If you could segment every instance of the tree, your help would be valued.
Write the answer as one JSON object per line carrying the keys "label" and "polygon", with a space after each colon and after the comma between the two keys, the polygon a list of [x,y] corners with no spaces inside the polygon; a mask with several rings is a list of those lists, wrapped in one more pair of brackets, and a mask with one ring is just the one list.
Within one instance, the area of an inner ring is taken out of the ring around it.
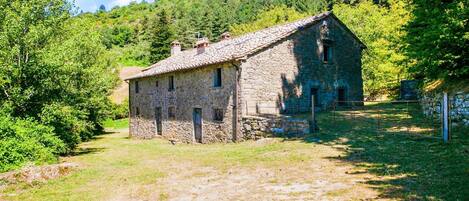
{"label": "tree", "polygon": [[409,77],[406,65],[407,58],[402,50],[404,45],[403,38],[406,33],[402,28],[407,23],[410,18],[410,14],[406,6],[407,4],[400,0],[388,0],[389,8],[375,4],[371,1],[363,1],[354,5],[341,3],[334,6],[334,12],[340,20],[346,24],[367,46],[362,58],[362,64],[365,93],[372,98],[382,94],[391,92],[397,88],[400,79]]}
{"label": "tree", "polygon": [[101,4],[99,7],[98,12],[106,12],[106,8],[105,5]]}
{"label": "tree", "polygon": [[408,44],[406,51],[412,62],[411,73],[418,78],[423,78],[429,81],[439,79],[456,79],[463,80],[469,78],[469,27],[468,23],[469,15],[469,3],[464,0],[445,1],[439,0],[432,1],[414,0],[412,12],[413,16],[410,22],[406,28],[408,34],[405,40]]}
{"label": "tree", "polygon": [[235,25],[230,28],[233,35],[239,35],[259,30],[279,24],[293,21],[304,18],[308,15],[300,13],[293,9],[285,6],[279,6],[266,10],[257,16],[257,20],[250,23],[244,24]]}
{"label": "tree", "polygon": [[[17,121],[28,119],[53,129],[54,135],[67,145],[61,153],[69,152],[82,140],[88,139],[102,129],[100,123],[106,116],[109,101],[107,97],[117,80],[116,73],[111,73],[113,64],[108,58],[99,33],[94,28],[92,23],[81,18],[71,18],[71,6],[68,0],[40,0],[28,1],[14,0],[7,3],[3,1],[0,5],[3,9],[0,15],[0,65],[0,110]],[[26,135],[37,135],[37,133],[26,133]]]}
{"label": "tree", "polygon": [[167,15],[166,10],[162,10],[156,15],[156,19],[153,22],[150,29],[150,39],[149,37],[150,45],[150,62],[155,63],[170,56],[170,45],[173,39],[173,32],[170,27],[171,21],[169,16]]}

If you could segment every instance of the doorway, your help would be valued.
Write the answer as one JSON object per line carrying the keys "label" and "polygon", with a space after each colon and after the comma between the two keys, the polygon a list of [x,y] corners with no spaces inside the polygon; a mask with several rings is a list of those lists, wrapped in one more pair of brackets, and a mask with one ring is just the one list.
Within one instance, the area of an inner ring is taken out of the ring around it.
{"label": "doorway", "polygon": [[338,105],[341,106],[345,106],[346,104],[346,89],[344,88],[338,88]]}
{"label": "doorway", "polygon": [[202,109],[200,108],[194,108],[193,112],[193,116],[194,132],[195,141],[199,143],[202,143]]}
{"label": "doorway", "polygon": [[156,107],[155,110],[155,123],[156,131],[157,135],[162,135],[162,111],[161,107]]}

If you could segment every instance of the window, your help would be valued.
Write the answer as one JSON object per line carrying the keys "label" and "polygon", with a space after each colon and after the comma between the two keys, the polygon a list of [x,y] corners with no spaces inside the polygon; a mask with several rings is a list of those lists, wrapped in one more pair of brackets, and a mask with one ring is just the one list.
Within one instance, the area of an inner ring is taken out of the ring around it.
{"label": "window", "polygon": [[223,109],[214,108],[213,111],[213,120],[215,121],[222,122],[223,120],[224,115],[223,110]]}
{"label": "window", "polygon": [[155,87],[158,88],[159,86],[159,81],[157,79],[155,82]]}
{"label": "window", "polygon": [[137,81],[135,81],[135,93],[139,93],[139,82]]}
{"label": "window", "polygon": [[169,76],[169,84],[168,82],[169,86],[168,87],[168,91],[174,91],[175,90],[174,83],[174,76]]}
{"label": "window", "polygon": [[175,107],[169,107],[168,110],[168,118],[174,120],[176,117]]}
{"label": "window", "polygon": [[222,70],[221,68],[217,68],[216,70],[215,68],[213,80],[214,87],[221,87],[222,85]]}
{"label": "window", "polygon": [[332,47],[331,49],[330,45],[325,44],[324,46],[323,44],[323,61],[324,63],[328,63],[331,62],[332,58]]}
{"label": "window", "polygon": [[140,115],[139,107],[136,107],[136,114],[135,112],[136,116],[138,116]]}

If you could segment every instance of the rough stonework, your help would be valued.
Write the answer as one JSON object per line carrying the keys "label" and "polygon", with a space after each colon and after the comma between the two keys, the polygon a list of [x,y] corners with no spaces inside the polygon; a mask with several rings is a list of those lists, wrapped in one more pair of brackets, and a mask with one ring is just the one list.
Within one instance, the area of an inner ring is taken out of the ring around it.
{"label": "rough stonework", "polygon": [[[469,126],[469,93],[458,92],[453,95],[449,95],[449,100],[451,104],[450,107],[451,122],[455,125],[460,125]],[[422,95],[421,102],[424,114],[429,117],[432,116],[435,118],[439,118],[441,113],[441,109],[442,93],[436,94],[426,94]]]}
{"label": "rough stonework", "polygon": [[[138,80],[132,80],[130,91],[130,109],[131,113],[130,124],[130,132],[134,137],[150,139],[157,136],[156,127],[156,108],[161,108],[162,120],[162,136],[168,139],[184,142],[194,142],[192,117],[194,108],[202,108],[203,130],[203,143],[216,142],[227,142],[233,140],[232,130],[233,102],[233,93],[235,81],[235,68],[230,64],[223,64],[195,70],[188,72],[178,72],[161,76],[139,79],[139,93],[136,93],[135,82]],[[213,71],[217,68],[222,68],[223,83],[223,87],[213,87],[212,81]],[[213,109],[223,109],[223,122],[213,121]],[[175,87],[174,91],[169,91],[168,86],[170,76],[174,76],[174,81]],[[169,107],[173,107],[175,111],[175,118],[169,118]],[[140,114],[137,116],[137,107]]]}
{"label": "rough stonework", "polygon": [[72,163],[63,163],[59,164],[40,166],[27,166],[19,170],[14,171],[0,174],[0,189],[2,188],[2,184],[14,184],[24,182],[29,184],[33,184],[35,182],[45,182],[49,180],[58,178],[66,175],[78,168],[78,164]]}
{"label": "rough stonework", "polygon": [[319,15],[295,22],[266,29],[235,38],[224,39],[218,43],[205,45],[189,50],[182,51],[174,49],[173,56],[155,64],[141,73],[129,78],[130,136],[138,138],[150,139],[159,136],[181,142],[198,142],[205,143],[238,141],[246,139],[256,139],[272,132],[299,133],[306,133],[310,129],[307,120],[293,120],[283,115],[312,111],[312,93],[316,96],[315,109],[328,109],[334,101],[361,101],[363,97],[363,84],[361,72],[361,52],[364,46],[333,14],[327,12]]}
{"label": "rough stonework", "polygon": [[245,116],[242,120],[242,127],[243,139],[248,140],[255,140],[267,137],[278,136],[294,136],[299,137],[310,132],[310,126],[308,120],[302,119],[297,119],[289,117],[281,116],[268,116],[264,117],[260,116]]}
{"label": "rough stonework", "polygon": [[343,29],[333,18],[326,18],[330,33],[328,42],[332,48],[332,59],[326,63],[322,61],[323,51],[321,47],[325,41],[320,40],[320,29],[325,23],[319,23],[303,31],[299,32],[252,56],[242,63],[241,96],[241,103],[244,114],[251,115],[259,113],[270,114],[307,112],[311,110],[311,91],[316,88],[318,97],[316,107],[327,109],[338,97],[338,89],[345,89],[346,101],[363,101],[361,66],[361,46],[351,37]]}

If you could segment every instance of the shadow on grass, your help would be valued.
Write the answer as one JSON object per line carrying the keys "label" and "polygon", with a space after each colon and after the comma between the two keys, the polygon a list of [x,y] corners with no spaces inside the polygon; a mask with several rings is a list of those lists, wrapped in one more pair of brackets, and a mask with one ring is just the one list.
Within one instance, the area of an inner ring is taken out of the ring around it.
{"label": "shadow on grass", "polygon": [[92,154],[101,152],[105,150],[105,148],[77,148],[77,149],[69,155],[73,156],[77,156],[89,154]]}
{"label": "shadow on grass", "polygon": [[[364,168],[368,172],[375,175],[380,179],[366,181],[379,191],[381,198],[412,200],[469,200],[469,128],[457,128],[453,130],[453,140],[448,144],[444,144],[440,138],[438,128],[424,119],[418,105],[413,105],[411,109],[401,105],[382,104],[382,105],[365,106],[355,118],[348,118],[351,111],[337,112],[325,112],[318,115],[318,124],[321,130],[317,133],[306,136],[303,140],[309,143],[319,143],[332,145],[337,144],[347,145],[346,155],[331,159],[348,162],[358,167]],[[376,116],[379,112],[381,116],[380,124],[378,128]]]}
{"label": "shadow on grass", "polygon": [[[103,151],[106,149],[104,148],[98,148],[84,147],[86,148],[77,147],[73,152],[68,155],[71,156],[78,156],[82,155],[98,153]],[[93,136],[91,139],[86,140],[86,142],[88,142],[102,139],[106,137],[108,135],[116,134],[118,132],[112,131],[104,131],[104,130],[98,135]]]}

